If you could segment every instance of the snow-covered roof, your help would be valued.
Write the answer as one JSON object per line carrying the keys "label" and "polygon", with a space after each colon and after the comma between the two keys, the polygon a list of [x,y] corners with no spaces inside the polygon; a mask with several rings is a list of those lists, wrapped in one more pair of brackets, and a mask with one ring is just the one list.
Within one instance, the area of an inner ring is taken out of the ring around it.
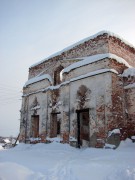
{"label": "snow-covered roof", "polygon": [[68,81],[66,81],[56,86],[50,86],[46,88],[39,90],[35,92],[33,92],[23,95],[24,97],[30,95],[34,93],[38,93],[43,92],[49,90],[59,89],[60,87],[68,84],[75,81],[85,78],[92,76],[97,75],[104,73],[111,72],[117,74],[119,73],[114,69],[101,69],[99,70],[98,70],[84,74],[85,75],[78,76],[75,78],[73,78]]}
{"label": "snow-covered roof", "polygon": [[50,75],[49,74],[45,74],[41,76],[39,76],[39,75],[35,77],[30,79],[25,83],[24,87],[28,86],[29,85],[37,82],[42,80],[47,79],[52,83],[52,79]]}
{"label": "snow-covered roof", "polygon": [[56,86],[50,86],[45,89],[46,90],[51,89],[49,90],[57,89],[64,85],[71,83],[69,82],[73,82],[77,80],[78,80],[92,76],[104,73],[109,72],[111,72],[117,74],[119,73],[114,69],[100,69],[95,71],[94,71],[81,75],[71,79],[68,81],[66,81]]}
{"label": "snow-covered roof", "polygon": [[129,68],[125,70],[124,71],[122,75],[123,77],[134,76],[135,76],[135,68],[134,67],[130,67],[132,68]]}
{"label": "snow-covered roof", "polygon": [[115,55],[110,53],[105,53],[107,54],[100,54],[87,57],[84,58],[84,60],[77,62],[76,62],[72,64],[66,68],[62,70],[62,73],[67,73],[72,70],[79,67],[89,64],[90,64],[103,59],[105,58],[109,58],[114,59],[118,62],[123,64],[128,67],[131,67],[124,59]]}
{"label": "snow-covered roof", "polygon": [[98,70],[91,72],[88,73],[77,77],[75,78],[73,78],[69,81],[71,82],[85,78],[96,75],[108,72],[112,72],[116,74],[118,74],[118,72],[116,70],[112,69],[102,69]]}
{"label": "snow-covered roof", "polygon": [[133,84],[130,84],[124,87],[124,89],[126,89],[135,88],[135,83],[131,83]]}
{"label": "snow-covered roof", "polygon": [[36,63],[29,67],[31,68],[40,64],[44,62],[45,62],[45,61],[57,56],[62,54],[62,53],[67,51],[83,43],[87,41],[95,38],[100,35],[107,34],[109,35],[107,36],[112,36],[117,38],[121,40],[122,42],[135,49],[135,47],[131,44],[122,38],[118,35],[109,31],[104,31],[106,30],[102,31],[101,31],[93,35],[83,39],[69,46],[58,52],[53,54],[46,58]]}

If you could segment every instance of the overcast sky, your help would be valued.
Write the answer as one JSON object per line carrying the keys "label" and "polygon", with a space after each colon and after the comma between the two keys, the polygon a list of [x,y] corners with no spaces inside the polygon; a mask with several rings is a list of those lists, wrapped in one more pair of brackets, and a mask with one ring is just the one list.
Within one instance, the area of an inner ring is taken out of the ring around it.
{"label": "overcast sky", "polygon": [[135,0],[0,0],[0,135],[7,136],[13,135],[16,136],[19,132],[19,123],[20,115],[19,111],[21,108],[21,94],[22,88],[28,76],[28,70],[29,66],[64,48],[84,38],[103,30],[109,30],[121,36],[135,46]]}

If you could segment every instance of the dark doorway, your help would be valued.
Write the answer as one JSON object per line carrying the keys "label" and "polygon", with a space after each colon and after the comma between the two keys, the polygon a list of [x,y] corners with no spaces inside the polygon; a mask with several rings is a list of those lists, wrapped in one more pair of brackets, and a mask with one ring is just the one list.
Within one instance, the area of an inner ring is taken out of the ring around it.
{"label": "dark doorway", "polygon": [[79,110],[75,111],[77,112],[77,124],[78,128],[77,126],[78,132],[77,131],[78,136],[77,138],[78,140],[78,147],[81,148],[79,147],[83,145],[83,140],[85,140],[85,142],[89,142],[89,109],[82,109],[84,110]]}
{"label": "dark doorway", "polygon": [[33,116],[32,117],[32,122],[31,120],[32,126],[32,137],[36,138],[39,137],[39,115],[35,115]]}
{"label": "dark doorway", "polygon": [[57,135],[60,135],[60,121],[57,121]]}
{"label": "dark doorway", "polygon": [[60,121],[58,119],[57,115],[61,113],[52,113],[51,116],[51,131],[50,136],[51,138],[56,137],[58,136],[56,135],[60,135]]}

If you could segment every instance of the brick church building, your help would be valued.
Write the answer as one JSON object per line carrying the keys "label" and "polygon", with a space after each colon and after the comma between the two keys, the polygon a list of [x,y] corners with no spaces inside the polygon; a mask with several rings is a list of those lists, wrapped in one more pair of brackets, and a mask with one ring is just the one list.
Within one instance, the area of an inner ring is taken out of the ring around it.
{"label": "brick church building", "polygon": [[70,145],[77,147],[103,147],[107,143],[113,144],[117,146],[121,140],[131,137],[135,135],[135,48],[117,35],[107,31],[102,31],[92,36],[82,40],[51,56],[33,65],[29,69],[29,77],[23,88],[20,129],[20,142],[32,143],[41,142],[46,142],[55,137],[59,137],[62,143],[70,143]]}

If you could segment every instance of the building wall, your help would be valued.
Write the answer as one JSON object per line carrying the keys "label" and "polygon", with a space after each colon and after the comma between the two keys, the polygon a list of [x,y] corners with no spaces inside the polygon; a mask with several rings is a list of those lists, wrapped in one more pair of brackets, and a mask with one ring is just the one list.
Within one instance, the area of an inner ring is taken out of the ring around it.
{"label": "building wall", "polygon": [[110,65],[109,60],[108,58],[101,60],[94,63],[88,64],[79,68],[74,69],[72,70],[68,73],[64,73],[63,76],[63,81],[67,81],[71,79],[87,73],[92,72],[97,70],[106,68],[108,69]]}
{"label": "building wall", "polygon": [[[77,138],[77,117],[76,110],[86,109],[88,108],[89,109],[90,123],[89,125],[90,129],[90,142],[89,146],[93,146],[95,147],[97,143],[96,139],[100,139],[104,141],[108,128],[107,130],[108,115],[109,117],[112,113],[108,107],[112,106],[111,97],[111,73],[103,73],[105,74],[90,77],[80,80],[73,82],[70,85],[70,136]],[[85,99],[83,99],[76,93],[81,90],[81,86],[85,86],[87,90],[86,93]]]}
{"label": "building wall", "polygon": [[67,60],[63,60],[55,57],[53,58],[52,58],[48,61],[46,61],[43,63],[29,69],[29,79],[30,79],[40,74],[41,73],[45,74],[49,74],[52,78],[53,81],[54,71],[58,68],[56,67],[63,66],[63,68],[64,68],[75,62],[80,61],[76,59]]}
{"label": "building wall", "polygon": [[123,58],[124,59],[130,64],[130,65],[135,67],[135,49],[129,46],[123,42],[119,39],[115,37],[109,36],[109,43],[108,41],[109,49],[109,53],[111,53]]}
{"label": "building wall", "polygon": [[39,115],[39,137],[44,138],[47,132],[46,133],[47,126],[46,128],[47,115],[47,111],[48,107],[47,102],[47,94],[46,94],[41,91],[40,93],[40,90],[44,87],[49,85],[49,84],[48,80],[44,80],[30,85],[26,88],[24,88],[24,94],[22,102],[21,114],[20,131],[21,131],[20,140],[24,141],[24,138],[26,142],[26,140],[32,137],[31,131],[31,124],[32,116],[35,115]]}
{"label": "building wall", "polygon": [[127,126],[125,127],[126,135],[127,137],[131,137],[131,136],[135,135],[135,87],[131,87],[133,88],[125,88],[126,104],[126,108],[127,122]]}
{"label": "building wall", "polygon": [[70,105],[69,107],[70,101],[70,85],[68,84],[66,85],[61,87],[60,90],[60,97],[61,107],[60,105],[61,109],[61,136],[63,140],[64,144],[66,142],[69,142],[69,138],[70,126]]}
{"label": "building wall", "polygon": [[[64,68],[77,61],[77,60],[73,58],[78,58],[85,57],[98,54],[111,53],[123,58],[124,59],[130,64],[130,65],[135,66],[135,49],[126,44],[116,37],[108,35],[106,32],[105,34],[97,36],[96,38],[92,39],[89,40],[72,48],[71,49],[64,52],[43,62],[42,63],[30,68],[29,71],[29,79],[37,75],[43,71],[44,71],[45,74],[50,74],[52,78],[53,77],[53,73],[57,66],[62,65]],[[69,61],[67,60],[70,59]]]}
{"label": "building wall", "polygon": [[23,94],[25,95],[26,93],[26,95],[31,93],[41,91],[39,90],[44,89],[51,85],[50,81],[47,79],[43,79],[45,80],[39,81],[37,82],[29,85],[25,87],[23,87]]}
{"label": "building wall", "polygon": [[[83,141],[83,146],[103,147],[107,139],[107,137],[109,142],[113,142],[108,137],[109,131],[119,128],[122,132],[121,139],[126,137],[125,132],[127,133],[127,137],[135,134],[135,113],[134,109],[135,103],[135,92],[134,88],[124,89],[124,85],[128,85],[129,81],[120,76],[127,67],[123,64],[111,59],[106,58],[104,59],[72,70],[68,73],[63,73],[63,82],[66,82],[60,86],[54,86],[46,79],[29,85],[23,89],[23,96],[21,113],[20,132],[20,141],[30,142],[30,138],[32,138],[32,115],[39,115],[39,137],[41,142],[45,142],[47,136],[52,137],[56,137],[56,132],[57,124],[55,124],[53,128],[54,116],[60,123],[60,135],[62,143],[69,143],[77,147],[78,130],[77,119],[77,114],[78,110],[89,109],[89,135],[90,141],[88,142]],[[80,58],[97,54],[109,52],[123,58],[131,65],[135,66],[135,50],[122,42],[118,38],[110,36],[105,33],[72,48],[55,57],[51,58],[40,64],[29,69],[29,79],[40,74],[49,74],[54,79],[54,73],[58,67],[62,66],[64,68],[75,62],[80,61]],[[95,75],[81,79],[68,82],[68,81],[81,75],[101,69],[115,69],[119,74],[119,75],[109,72]],[[48,89],[44,89],[48,87]]]}
{"label": "building wall", "polygon": [[[64,68],[68,66],[74,62],[75,62],[74,58],[78,58],[85,57],[92,55],[99,54],[107,53],[109,52],[108,47],[108,43],[107,34],[103,34],[105,35],[101,35],[94,39],[92,39],[71,49],[62,53],[62,54],[49,59],[42,63],[29,69],[29,79],[37,75],[43,71],[45,71],[45,74],[50,74],[53,78],[53,74],[52,73],[55,69],[55,68],[61,64]],[[72,59],[69,61],[63,59],[65,59]],[[73,58],[73,62],[72,60]]]}
{"label": "building wall", "polygon": [[126,123],[125,116],[125,97],[123,83],[122,78],[118,76],[115,74],[113,74],[112,77],[112,96],[111,94],[112,98],[112,108],[111,106],[112,115],[109,119],[108,124],[108,129],[111,130],[118,128],[122,128],[124,127]]}

